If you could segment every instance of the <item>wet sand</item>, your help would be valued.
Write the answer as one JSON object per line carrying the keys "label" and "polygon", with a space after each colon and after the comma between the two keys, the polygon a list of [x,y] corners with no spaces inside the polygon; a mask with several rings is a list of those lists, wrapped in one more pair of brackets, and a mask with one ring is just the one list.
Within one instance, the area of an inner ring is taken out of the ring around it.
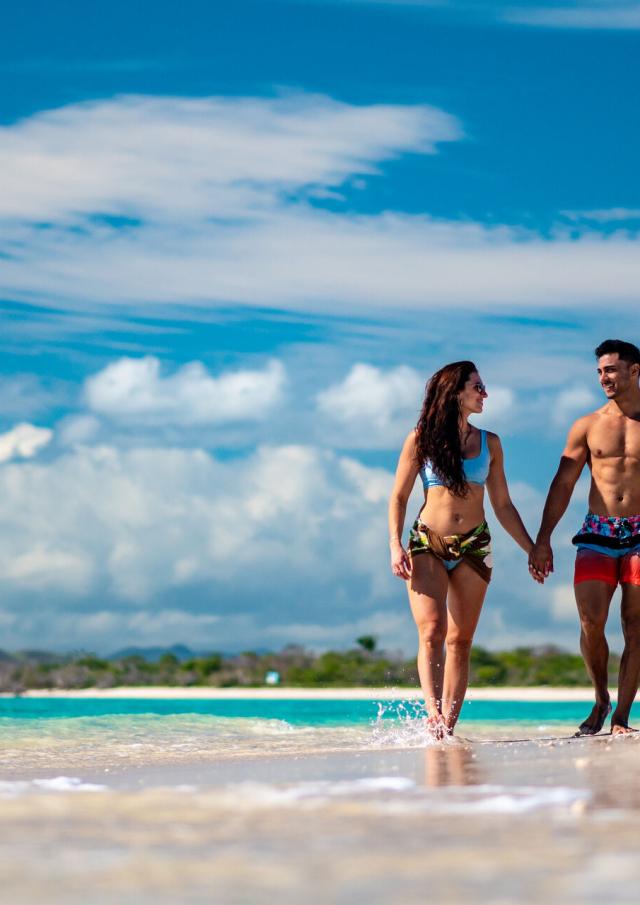
{"label": "wet sand", "polygon": [[[149,759],[144,744],[112,749],[70,763],[68,750],[48,751],[46,762],[4,765],[0,790],[0,861],[5,899],[17,905],[111,905],[115,902],[233,905],[351,903],[361,900],[377,905],[425,903],[567,903],[636,902],[640,872],[636,846],[640,826],[639,737],[578,739],[539,737],[534,741],[492,740],[486,731],[471,739],[406,748],[387,747],[207,758],[204,754]],[[74,778],[61,774],[75,766]]]}

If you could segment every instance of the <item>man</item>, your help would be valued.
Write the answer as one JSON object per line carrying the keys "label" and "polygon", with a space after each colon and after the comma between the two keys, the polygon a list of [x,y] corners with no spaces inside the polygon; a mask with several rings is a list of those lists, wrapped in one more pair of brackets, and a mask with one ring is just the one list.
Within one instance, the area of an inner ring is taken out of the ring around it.
{"label": "man", "polygon": [[611,709],[608,688],[608,647],[604,631],[611,599],[619,582],[622,588],[621,619],[625,644],[620,666],[617,705],[611,719],[611,734],[624,734],[634,731],[628,727],[629,714],[637,691],[640,676],[640,350],[633,344],[618,340],[606,340],[595,350],[598,378],[608,400],[600,409],[577,420],[571,428],[558,470],[550,487],[537,539],[529,559],[529,567],[534,578],[547,577],[553,569],[552,532],[568,506],[574,487],[586,462],[591,470],[589,512],[581,529],[573,539],[577,549],[574,586],[581,627],[581,651],[595,690],[595,706],[576,734],[591,735],[599,733]]}

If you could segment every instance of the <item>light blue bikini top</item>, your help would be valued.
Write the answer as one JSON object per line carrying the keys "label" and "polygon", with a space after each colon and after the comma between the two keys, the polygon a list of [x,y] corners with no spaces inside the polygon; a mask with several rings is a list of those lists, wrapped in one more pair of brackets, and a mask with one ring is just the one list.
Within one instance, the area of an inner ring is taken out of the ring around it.
{"label": "light blue bikini top", "polygon": [[[481,446],[479,455],[470,459],[464,459],[464,472],[467,482],[480,485],[484,485],[489,473],[490,463],[490,452],[488,447],[487,432],[481,429]],[[426,462],[420,470],[420,473],[425,490],[433,486],[445,486],[443,481],[435,474],[429,462]]]}

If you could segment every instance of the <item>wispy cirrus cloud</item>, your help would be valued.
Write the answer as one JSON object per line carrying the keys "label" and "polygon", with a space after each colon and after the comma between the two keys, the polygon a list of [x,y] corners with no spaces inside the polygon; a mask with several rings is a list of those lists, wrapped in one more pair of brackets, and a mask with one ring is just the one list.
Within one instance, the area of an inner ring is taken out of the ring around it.
{"label": "wispy cirrus cloud", "polygon": [[560,212],[562,216],[572,221],[578,222],[583,221],[592,221],[598,223],[623,223],[627,221],[640,220],[640,208],[627,208],[618,207],[611,208],[576,211],[566,210]]}
{"label": "wispy cirrus cloud", "polygon": [[391,211],[367,214],[323,208],[322,194],[347,186],[352,178],[380,171],[384,161],[404,153],[434,153],[439,143],[461,139],[463,130],[453,115],[430,107],[389,105],[353,106],[322,97],[264,99],[122,98],[68,107],[35,116],[2,130],[0,140],[0,250],[5,254],[0,289],[16,298],[45,299],[65,308],[86,308],[88,304],[128,307],[249,305],[313,311],[422,309],[440,305],[461,309],[482,304],[490,311],[529,305],[549,307],[600,305],[614,286],[616,301],[637,300],[640,269],[638,233],[604,235],[592,224],[548,238],[528,229],[451,220]]}
{"label": "wispy cirrus cloud", "polygon": [[640,30],[640,4],[634,0],[626,2],[603,0],[588,0],[574,5],[558,4],[540,4],[522,7],[508,6],[501,16],[505,21],[517,24],[540,27],[569,29],[624,30]]}
{"label": "wispy cirrus cloud", "polygon": [[123,218],[122,226],[139,222],[176,222],[260,216],[293,193],[312,192],[315,186],[339,186],[352,175],[377,173],[380,162],[407,151],[434,153],[439,142],[457,140],[463,135],[458,121],[446,112],[426,106],[375,105],[359,106],[342,103],[324,96],[298,95],[278,98],[203,98],[126,96],[45,111],[0,130],[0,218],[21,223],[75,224],[85,216]]}
{"label": "wispy cirrus cloud", "polygon": [[[572,4],[556,0],[541,0],[532,2],[513,0],[338,0],[345,5],[383,6],[391,9],[422,8],[427,15],[432,12],[440,16],[473,24],[513,24],[536,27],[566,29],[633,30],[640,28],[640,4],[635,0],[579,0]],[[326,0],[333,4],[336,0]],[[303,3],[309,0],[297,0]]]}

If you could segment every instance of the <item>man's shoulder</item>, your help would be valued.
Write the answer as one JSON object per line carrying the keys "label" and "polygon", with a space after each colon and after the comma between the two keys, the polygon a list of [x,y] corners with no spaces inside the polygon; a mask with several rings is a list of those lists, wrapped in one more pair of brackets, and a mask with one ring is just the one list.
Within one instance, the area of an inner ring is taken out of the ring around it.
{"label": "man's shoulder", "polygon": [[572,425],[570,431],[572,434],[587,434],[590,428],[591,428],[599,421],[603,411],[599,409],[579,417]]}
{"label": "man's shoulder", "polygon": [[588,447],[594,442],[601,442],[603,430],[608,433],[611,431],[611,413],[609,405],[605,404],[592,412],[580,418],[575,422],[573,430],[579,435],[583,436]]}

